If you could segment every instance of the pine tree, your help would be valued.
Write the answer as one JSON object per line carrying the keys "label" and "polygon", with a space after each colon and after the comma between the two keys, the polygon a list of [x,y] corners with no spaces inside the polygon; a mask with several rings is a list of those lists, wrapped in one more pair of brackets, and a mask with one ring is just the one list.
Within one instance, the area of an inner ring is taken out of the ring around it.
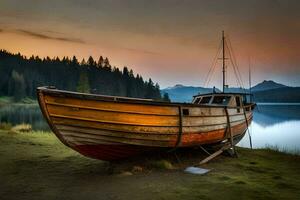
{"label": "pine tree", "polygon": [[83,58],[80,64],[82,66],[87,64],[84,58]]}
{"label": "pine tree", "polygon": [[94,60],[92,56],[89,56],[87,63],[89,66],[96,66],[96,62]]}
{"label": "pine tree", "polygon": [[154,91],[155,87],[154,89],[154,84],[151,78],[150,78],[148,82],[146,84],[146,91],[145,98],[152,99],[156,98],[154,96]]}
{"label": "pine tree", "polygon": [[79,92],[85,93],[89,93],[90,91],[90,89],[88,77],[87,73],[84,71],[85,72],[81,72],[80,75],[78,83],[77,90]]}
{"label": "pine tree", "polygon": [[36,88],[40,86],[52,85],[59,89],[84,92],[90,92],[107,95],[113,95],[157,99],[161,99],[158,83],[155,86],[152,80],[144,81],[142,76],[138,75],[134,76],[134,72],[126,67],[122,71],[115,67],[112,69],[108,59],[101,56],[96,64],[95,60],[91,57],[88,58],[88,65],[84,58],[81,62],[74,56],[70,59],[68,56],[61,59],[59,57],[49,58],[50,57],[41,58],[33,55],[29,59],[19,54],[13,54],[4,50],[0,50],[0,96],[14,96],[17,101],[27,96],[32,98],[36,98]]}
{"label": "pine tree", "polygon": [[97,66],[100,68],[104,66],[104,60],[102,56],[100,56],[98,61]]}
{"label": "pine tree", "polygon": [[104,67],[109,67],[110,65],[108,58],[106,57],[104,61]]}
{"label": "pine tree", "polygon": [[13,88],[14,93],[13,91],[14,100],[16,101],[20,101],[20,100],[25,97],[25,88],[26,88],[24,79],[23,75],[18,73],[19,72],[14,71],[12,72]]}
{"label": "pine tree", "polygon": [[164,93],[163,96],[163,101],[170,102],[172,101],[170,99],[168,93]]}
{"label": "pine tree", "polygon": [[74,64],[74,66],[79,64],[77,59],[76,56],[73,56],[72,61],[71,62],[73,66]]}

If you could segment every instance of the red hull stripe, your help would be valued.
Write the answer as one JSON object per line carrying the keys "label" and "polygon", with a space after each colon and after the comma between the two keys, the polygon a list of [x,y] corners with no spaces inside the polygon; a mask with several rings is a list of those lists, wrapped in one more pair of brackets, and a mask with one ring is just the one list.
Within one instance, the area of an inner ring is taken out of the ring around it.
{"label": "red hull stripe", "polygon": [[[81,145],[75,145],[71,147],[80,153],[85,156],[97,159],[109,161],[116,160],[132,156],[137,155],[146,151],[162,149],[164,148],[133,145],[119,144],[83,144]],[[191,134],[188,138],[188,134],[182,138],[182,146],[198,145],[202,143],[200,142],[206,140],[206,144],[210,143],[214,143],[220,141],[219,137],[224,137],[224,130],[219,130],[206,134]],[[234,135],[238,135],[243,133],[246,129],[246,124],[242,124],[232,127],[232,131]]]}
{"label": "red hull stripe", "polygon": [[72,147],[83,155],[96,159],[111,161],[120,159],[132,156],[137,155],[146,151],[153,150],[153,148],[136,146],[132,145],[115,145],[100,144],[96,145],[79,145]]}

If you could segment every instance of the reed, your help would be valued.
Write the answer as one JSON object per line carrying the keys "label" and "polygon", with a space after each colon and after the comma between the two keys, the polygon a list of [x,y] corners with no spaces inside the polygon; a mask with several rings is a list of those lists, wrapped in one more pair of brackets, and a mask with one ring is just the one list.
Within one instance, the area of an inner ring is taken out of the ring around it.
{"label": "reed", "polygon": [[11,131],[16,132],[24,132],[22,133],[27,132],[31,132],[32,130],[32,126],[29,124],[22,123],[22,124],[17,125],[12,127],[11,130]]}
{"label": "reed", "polygon": [[300,150],[296,148],[293,149],[285,147],[280,147],[277,145],[266,145],[264,149],[274,151],[283,153],[287,154],[296,155],[300,155]]}
{"label": "reed", "polygon": [[1,123],[0,124],[0,129],[3,130],[11,130],[12,126],[12,124],[11,123],[3,122]]}

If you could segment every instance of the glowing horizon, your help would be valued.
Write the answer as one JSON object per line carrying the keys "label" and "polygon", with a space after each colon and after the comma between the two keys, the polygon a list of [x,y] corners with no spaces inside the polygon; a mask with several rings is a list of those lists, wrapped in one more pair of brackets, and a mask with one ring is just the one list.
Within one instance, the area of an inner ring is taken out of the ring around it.
{"label": "glowing horizon", "polygon": [[[42,2],[31,0],[18,1],[14,0],[6,2],[0,2],[0,48],[15,53],[19,52],[28,57],[33,54],[42,57],[52,57],[75,56],[80,59],[92,56],[97,60],[100,55],[108,57],[112,65],[120,68],[127,66],[140,74],[146,79],[150,77],[163,88],[177,84],[200,86],[202,85],[218,48],[222,29],[229,36],[243,76],[244,86],[248,88],[248,61],[251,57],[252,78],[253,85],[264,80],[273,80],[286,85],[295,86],[300,85],[300,58],[297,53],[300,43],[298,36],[300,32],[300,23],[298,22],[300,5],[297,1],[220,1],[213,2],[203,1],[187,1],[183,2],[165,1],[97,1],[93,0],[85,1],[60,1]],[[214,79],[209,86],[215,85],[220,88],[221,80],[221,63],[214,73]],[[228,85],[237,87],[234,74],[229,71]]]}

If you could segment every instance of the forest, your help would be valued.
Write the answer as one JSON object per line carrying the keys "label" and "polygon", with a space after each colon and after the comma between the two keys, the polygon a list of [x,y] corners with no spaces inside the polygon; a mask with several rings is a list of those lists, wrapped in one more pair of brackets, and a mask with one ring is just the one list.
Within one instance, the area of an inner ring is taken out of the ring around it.
{"label": "forest", "polygon": [[57,57],[53,58],[46,57],[42,58],[35,56],[27,57],[20,54],[14,54],[4,50],[0,50],[0,96],[12,96],[15,101],[18,101],[25,97],[36,98],[36,88],[40,86],[54,86],[59,89],[88,93],[110,95],[132,97],[169,101],[168,95],[161,96],[159,85],[151,80],[144,80],[142,76],[138,74],[134,75],[134,72],[126,66],[121,70],[117,67],[112,67],[107,57],[105,58],[100,56],[97,62],[91,55],[87,60],[83,59],[80,62],[74,55],[72,58],[64,57],[61,59]]}

